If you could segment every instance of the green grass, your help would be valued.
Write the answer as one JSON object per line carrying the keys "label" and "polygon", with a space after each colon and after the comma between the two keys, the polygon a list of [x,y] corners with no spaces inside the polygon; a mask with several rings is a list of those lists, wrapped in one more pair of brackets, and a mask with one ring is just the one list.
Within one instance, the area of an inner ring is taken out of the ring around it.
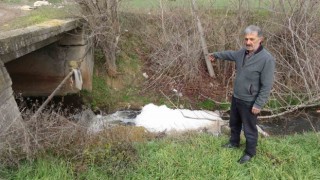
{"label": "green grass", "polygon": [[217,104],[211,100],[205,100],[203,101],[198,103],[197,106],[197,107],[201,109],[212,110],[217,109],[222,110],[226,110],[230,109],[231,105],[229,102],[222,102],[221,104]]}
{"label": "green grass", "polygon": [[107,109],[115,103],[112,99],[111,90],[106,84],[104,78],[96,75],[93,75],[93,88],[92,92],[84,91],[81,92],[82,95],[84,100],[89,107],[93,109],[97,109],[98,107],[103,109]]}
{"label": "green grass", "polygon": [[314,134],[298,135],[291,137],[263,139],[259,143],[257,156],[252,161],[245,165],[241,165],[236,162],[241,155],[244,147],[236,150],[224,149],[219,147],[228,140],[224,137],[219,139],[206,135],[197,135],[189,139],[185,138],[181,140],[172,139],[168,139],[157,142],[149,143],[139,146],[141,157],[140,164],[135,171],[130,174],[135,179],[152,179],[156,177],[163,179],[313,179],[320,178],[320,172],[316,169],[320,168],[320,156],[319,138]]}
{"label": "green grass", "polygon": [[51,179],[56,180],[61,179],[74,179],[74,177],[72,167],[69,162],[56,158],[52,157],[49,157],[45,158],[40,158],[37,160],[33,162],[28,162],[22,163],[20,167],[17,169],[8,169],[5,171],[0,171],[0,176],[1,178],[10,179],[22,179],[26,180],[47,179]]}
{"label": "green grass", "polygon": [[102,52],[97,48],[95,52],[95,61],[92,92],[83,91],[82,94],[85,101],[88,106],[94,109],[100,109],[106,112],[114,112],[115,110],[131,108],[132,109],[139,109],[143,106],[150,103],[157,103],[161,104],[172,105],[162,94],[143,92],[142,91],[144,87],[143,84],[145,80],[143,76],[143,61],[137,52],[144,53],[148,51],[139,38],[128,33],[123,35],[122,40],[119,44],[121,50],[117,57],[117,66],[119,74],[117,77],[110,77],[106,76],[105,60]]}
{"label": "green grass", "polygon": [[0,31],[5,31],[26,27],[32,25],[38,24],[49,20],[56,19],[63,19],[75,17],[75,13],[76,7],[72,6],[67,6],[65,7],[60,9],[49,7],[42,7],[29,12],[27,15],[18,17],[11,21],[0,25]]}
{"label": "green grass", "polygon": [[0,3],[6,3],[15,4],[22,3],[22,0],[1,0]]}
{"label": "green grass", "polygon": [[[87,105],[94,109],[98,108],[109,112],[115,109],[119,109],[124,108],[125,104],[129,104],[133,102],[137,99],[137,96],[139,84],[139,76],[142,76],[139,69],[141,65],[140,61],[136,55],[132,51],[129,46],[125,48],[127,48],[128,52],[123,52],[118,56],[117,63],[118,70],[120,73],[119,77],[114,78],[106,76],[105,60],[101,50],[96,49],[95,54],[95,62],[93,80],[93,89],[91,93],[86,91],[82,92],[83,97]],[[135,41],[127,41],[130,43],[135,43]],[[139,98],[140,102],[143,101],[143,98]],[[135,102],[137,103],[142,105],[143,103]]]}
{"label": "green grass", "polygon": [[303,95],[299,96],[301,97],[296,97],[292,95],[287,95],[289,96],[284,97],[284,99],[278,99],[275,97],[270,98],[266,105],[266,108],[273,110],[276,112],[281,112],[283,108],[280,107],[293,106],[297,106],[303,103],[303,102],[307,101],[307,98]]}
{"label": "green grass", "polygon": [[[122,2],[122,6],[123,6],[127,8],[138,9],[152,9],[159,8],[160,6],[159,0],[132,0],[128,1]],[[218,8],[231,7],[236,8],[237,2],[238,1],[224,0],[197,0],[196,2],[199,7],[212,8]],[[190,0],[163,0],[162,2],[164,7],[190,7]],[[259,0],[247,0],[243,2],[247,4],[245,5],[249,5],[249,7],[257,8],[264,6],[269,4],[265,2],[261,2],[259,5]]]}
{"label": "green grass", "polygon": [[[4,3],[17,4],[26,4],[31,5],[38,0],[1,0],[0,3]],[[48,2],[53,4],[56,3],[60,3],[64,1],[62,0],[48,0]]]}
{"label": "green grass", "polygon": [[205,100],[203,101],[198,103],[198,107],[200,107],[202,109],[214,109],[215,107],[215,103],[211,100]]}
{"label": "green grass", "polygon": [[244,144],[238,149],[225,149],[220,147],[229,139],[225,136],[219,137],[213,137],[207,134],[201,134],[190,133],[174,137],[169,137],[159,140],[154,140],[143,143],[136,143],[135,147],[138,155],[138,159],[131,162],[134,166],[127,166],[122,169],[118,169],[112,174],[106,172],[113,169],[107,164],[91,165],[85,168],[85,171],[75,171],[75,164],[55,158],[42,158],[31,163],[24,163],[17,169],[2,169],[1,174],[4,178],[13,179],[73,179],[76,177],[82,179],[320,179],[320,138],[319,134],[313,133],[281,137],[262,138],[259,140],[257,156],[252,159],[248,164],[241,165],[236,162],[241,155],[244,148]]}

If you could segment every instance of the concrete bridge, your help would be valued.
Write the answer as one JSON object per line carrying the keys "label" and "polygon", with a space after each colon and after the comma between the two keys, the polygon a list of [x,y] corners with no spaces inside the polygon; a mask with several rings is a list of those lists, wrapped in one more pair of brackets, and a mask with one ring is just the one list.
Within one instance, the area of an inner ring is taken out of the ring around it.
{"label": "concrete bridge", "polygon": [[91,90],[92,86],[93,60],[93,49],[90,42],[85,35],[82,25],[79,20],[53,20],[40,24],[21,29],[18,29],[4,32],[0,32],[0,131],[9,124],[12,120],[21,118],[19,110],[15,101],[13,93],[20,94],[23,96],[49,96],[71,70],[77,69],[77,72],[81,72],[83,84],[76,87],[75,77],[70,78],[61,89],[57,95],[63,95],[78,92],[80,89]]}

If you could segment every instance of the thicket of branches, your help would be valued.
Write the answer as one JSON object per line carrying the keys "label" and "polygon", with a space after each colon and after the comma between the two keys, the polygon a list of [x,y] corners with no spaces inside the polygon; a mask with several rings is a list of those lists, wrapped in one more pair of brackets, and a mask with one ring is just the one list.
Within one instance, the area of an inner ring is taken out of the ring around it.
{"label": "thicket of branches", "polygon": [[120,28],[121,28],[119,21],[119,5],[121,0],[75,0],[80,6],[81,10],[82,18],[84,18],[87,26],[88,27],[89,37],[93,39],[95,43],[102,51],[105,58],[105,65],[109,76],[116,76],[118,72],[117,73],[116,59],[116,55],[118,48],[119,39],[121,34]]}
{"label": "thicket of branches", "polygon": [[[280,115],[300,108],[319,105],[320,96],[319,75],[320,63],[317,58],[320,52],[319,39],[320,29],[318,28],[320,23],[319,14],[320,3],[313,0],[271,0],[266,3],[259,1],[259,8],[252,8],[248,1],[238,0],[232,0],[227,8],[218,10],[214,7],[200,7],[199,15],[206,35],[209,51],[236,50],[243,46],[243,29],[250,24],[257,24],[263,29],[265,36],[264,46],[272,53],[276,60],[276,68],[275,82],[270,101],[268,107],[272,113]],[[153,76],[148,80],[148,88],[158,89],[188,84],[198,85],[196,82],[202,82],[205,69],[198,30],[190,7],[180,8],[170,7],[160,0],[158,11],[152,11],[144,16],[138,15],[131,17],[135,24],[126,24],[127,28],[136,33],[150,50],[147,61],[150,72]],[[218,79],[212,79],[211,83],[222,85],[216,88],[224,88],[231,92],[235,69],[234,64],[226,61],[218,61],[213,65]],[[226,100],[228,95],[226,92]],[[139,17],[140,19],[133,19]]]}
{"label": "thicket of branches", "polygon": [[[268,107],[274,113],[293,111],[300,108],[319,105],[320,96],[319,77],[319,43],[319,2],[312,0],[279,0],[259,1],[259,6],[254,8],[249,1],[239,0],[231,0],[227,7],[218,9],[214,5],[201,8],[197,13],[201,20],[208,45],[209,51],[236,50],[243,46],[243,29],[250,24],[256,24],[262,27],[266,38],[264,44],[276,58],[277,69],[274,87],[271,100]],[[200,40],[196,22],[191,10],[191,6],[177,7],[168,6],[166,0],[159,0],[159,9],[148,12],[123,13],[122,23],[125,28],[139,36],[149,51],[147,55],[147,71],[151,78],[149,78],[147,88],[156,89],[178,89],[182,91],[185,86],[192,85],[200,89],[204,78],[211,79],[205,76],[206,72]],[[89,25],[91,34],[102,51],[106,58],[106,66],[110,75],[117,75],[116,56],[121,30],[119,15],[119,0],[77,0]],[[212,80],[210,85],[202,88],[213,89],[221,88],[226,90],[224,99],[228,99],[232,88],[235,69],[234,64],[226,61],[218,61],[213,65],[218,78]]]}
{"label": "thicket of branches", "polygon": [[163,85],[171,89],[176,88],[175,86],[179,86],[178,84],[187,82],[188,83],[194,83],[198,80],[200,75],[204,70],[202,61],[200,61],[201,57],[201,46],[198,33],[192,19],[190,12],[186,12],[182,10],[169,12],[165,14],[161,14],[161,18],[152,16],[150,21],[156,22],[153,27],[145,30],[145,41],[147,44],[148,48],[152,49],[152,53],[149,56],[148,61],[150,70],[153,74],[153,78],[149,82],[149,88],[156,88]]}
{"label": "thicket of branches", "polygon": [[320,61],[318,60],[320,53],[319,35],[320,31],[319,27],[320,23],[319,15],[320,11],[320,6],[319,2],[312,0],[306,0],[286,1],[282,0],[279,4],[271,9],[271,19],[264,22],[270,27],[267,30],[270,43],[269,48],[277,60],[277,71],[275,84],[274,86],[273,97],[278,100],[280,107],[289,112],[304,107],[320,105]]}

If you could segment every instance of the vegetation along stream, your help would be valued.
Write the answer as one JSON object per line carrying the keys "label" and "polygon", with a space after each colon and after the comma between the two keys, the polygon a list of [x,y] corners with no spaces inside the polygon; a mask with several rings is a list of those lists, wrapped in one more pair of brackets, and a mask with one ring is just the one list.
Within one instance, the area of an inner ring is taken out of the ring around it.
{"label": "vegetation along stream", "polygon": [[[283,116],[267,119],[259,120],[259,126],[266,132],[272,136],[285,135],[291,135],[297,133],[311,132],[314,131],[318,132],[320,129],[320,113],[316,111],[319,108],[308,108],[310,109],[303,110]],[[57,108],[59,106],[63,109],[68,111],[68,113],[73,114],[72,117],[78,117],[73,119],[78,121],[83,110],[92,112],[92,119],[87,121],[96,121],[99,119],[109,123],[125,125],[134,126],[135,124],[134,119],[141,113],[141,109],[127,109],[119,110],[113,113],[107,113],[103,111],[94,111],[87,108],[83,101],[81,96],[77,95],[69,95],[62,97],[55,97],[52,101],[48,106]],[[46,99],[41,97],[28,97],[30,98],[25,98],[23,106],[32,107],[36,103],[40,104]],[[228,114],[223,119],[227,121],[228,119]],[[159,116],[159,114],[155,114],[155,116]],[[21,103],[19,100],[16,102],[20,102],[21,107]]]}
{"label": "vegetation along stream", "polygon": [[[89,26],[88,35],[95,43],[95,59],[92,86],[92,91],[81,91],[71,96],[55,97],[38,117],[28,119],[46,98],[17,98],[24,118],[19,129],[10,128],[1,137],[6,141],[0,146],[1,154],[0,179],[78,179],[320,179],[320,133],[320,98],[319,23],[320,2],[312,0],[271,0],[267,1],[257,0],[238,1],[232,0],[198,0],[198,9],[197,14],[201,21],[209,52],[239,49],[243,44],[243,29],[253,23],[263,28],[265,38],[262,45],[276,58],[275,80],[268,103],[264,106],[268,115],[287,114],[273,119],[261,119],[258,123],[263,130],[270,134],[270,138],[259,138],[257,155],[248,164],[240,165],[237,161],[243,154],[245,138],[241,138],[240,148],[231,150],[220,147],[228,141],[229,135],[215,137],[208,133],[200,133],[192,131],[171,136],[163,133],[151,133],[144,128],[136,127],[133,120],[142,114],[141,110],[151,103],[158,106],[165,105],[171,109],[205,110],[229,112],[236,68],[233,62],[217,61],[212,64],[216,77],[210,77],[204,59],[196,19],[191,11],[190,0],[131,0],[125,1],[111,0],[106,1],[76,0],[73,4],[56,0],[49,0],[52,4],[57,3],[56,7],[64,6],[78,13],[60,13],[64,9],[47,7],[34,9],[27,15],[1,26],[0,29],[13,29],[55,18],[69,18],[71,14],[84,18]],[[89,122],[104,118],[114,122],[113,126],[98,133],[88,133]],[[228,120],[228,113],[224,113],[223,120]],[[299,110],[290,113],[294,108]]]}

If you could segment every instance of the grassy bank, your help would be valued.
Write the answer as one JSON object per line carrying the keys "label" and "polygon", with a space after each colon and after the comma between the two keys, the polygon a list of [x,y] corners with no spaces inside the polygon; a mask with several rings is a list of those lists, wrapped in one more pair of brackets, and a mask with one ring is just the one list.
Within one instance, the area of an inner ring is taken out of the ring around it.
{"label": "grassy bank", "polygon": [[[0,26],[0,31],[10,30],[14,29],[21,28],[40,23],[44,22],[51,19],[61,19],[70,18],[78,16],[80,11],[75,4],[66,5],[62,8],[56,8],[62,4],[61,0],[51,0],[47,1],[53,4],[47,7],[42,7],[35,9],[31,11],[25,11],[17,9],[14,9],[17,18],[14,19]],[[158,0],[151,0],[146,2],[145,0],[132,0],[121,2],[121,8],[123,11],[144,12],[159,9],[160,5]],[[219,9],[224,8],[233,9],[237,9],[237,7],[232,1],[218,0],[200,0],[196,2],[200,8]],[[190,1],[182,0],[164,0],[162,5],[166,8],[190,8]],[[3,0],[1,3],[5,5],[16,6],[28,5],[33,6],[33,2],[37,0],[28,0],[24,1],[20,0]],[[248,0],[244,5],[245,5],[251,8],[260,8],[258,7],[269,5],[267,2],[259,3],[259,0]]]}
{"label": "grassy bank", "polygon": [[96,48],[95,55],[95,62],[93,80],[93,88],[92,92],[81,92],[83,98],[87,106],[96,110],[102,110],[110,113],[120,109],[141,109],[144,105],[149,103],[170,104],[162,94],[157,94],[154,92],[149,92],[143,91],[143,86],[147,79],[143,78],[144,66],[144,62],[142,58],[139,54],[140,51],[147,51],[140,38],[129,33],[125,33],[120,41],[119,46],[121,50],[117,56],[117,65],[119,73],[117,77],[108,77],[105,66],[105,60],[100,50]]}
{"label": "grassy bank", "polygon": [[[140,9],[138,8],[145,9],[150,9],[159,8],[160,6],[160,1],[156,0],[150,0],[146,2],[145,0],[132,0],[128,1],[123,1],[122,4],[126,7],[135,8]],[[223,8],[227,7],[228,6],[232,8],[235,4],[234,1],[218,0],[197,0],[196,2],[200,7]],[[162,0],[162,4],[169,7],[190,7],[190,0]],[[262,6],[268,5],[271,3],[269,2],[263,2],[259,0],[247,0],[242,4],[245,4],[253,8],[258,8]]]}
{"label": "grassy bank", "polygon": [[[241,165],[236,162],[240,157],[244,148],[243,141],[241,148],[233,150],[221,148],[221,145],[227,142],[228,136],[215,137],[205,134],[189,133],[172,137],[146,136],[144,128],[135,132],[131,126],[125,131],[122,126],[113,132],[108,131],[98,137],[89,135],[84,129],[82,133],[77,132],[75,123],[64,118],[64,124],[58,121],[58,129],[54,124],[54,118],[50,118],[47,123],[53,127],[48,128],[47,124],[42,125],[43,119],[37,121],[41,131],[35,130],[30,132],[31,137],[35,139],[30,147],[36,146],[40,149],[31,154],[30,161],[26,161],[22,151],[21,159],[17,159],[14,165],[10,167],[0,166],[0,178],[9,179],[320,179],[320,137],[319,133],[313,133],[281,137],[261,138],[259,142],[257,155],[249,164]],[[215,109],[215,103],[198,92],[202,90],[213,97],[227,96],[227,89],[222,89],[218,81],[201,81],[198,85],[208,85],[198,87],[197,81],[180,96],[173,92],[172,88],[182,88],[185,83],[179,82],[174,73],[178,68],[171,72],[174,76],[164,71],[161,75],[167,73],[162,79],[167,81],[157,81],[160,85],[154,88],[155,91],[147,91],[144,86],[153,74],[147,69],[151,58],[155,57],[156,62],[168,59],[177,59],[185,54],[182,47],[188,47],[190,42],[188,40],[198,36],[194,28],[189,29],[189,21],[182,18],[169,14],[171,18],[166,27],[186,28],[185,31],[177,31],[173,28],[172,34],[176,34],[175,38],[167,38],[174,41],[163,41],[161,30],[160,16],[145,16],[140,19],[131,16],[123,26],[117,55],[118,77],[106,77],[105,63],[101,52],[96,51],[96,58],[92,92],[81,92],[85,102],[91,108],[95,110],[101,110],[109,113],[119,109],[133,109],[138,108],[150,102],[160,104],[183,106],[192,109]],[[225,42],[231,41],[230,37],[236,37],[239,33],[233,30],[239,30],[237,18],[218,16],[222,19],[208,16],[204,24],[205,30],[213,30],[207,32],[211,50],[216,50],[229,48],[234,49],[235,43],[230,44],[212,41],[215,39]],[[132,6],[147,9],[142,0],[131,0]],[[199,46],[190,46],[187,52],[199,51]],[[39,141],[34,134],[39,132],[44,138]],[[187,1],[177,0],[165,2],[178,4]],[[170,58],[165,56],[172,49],[176,50]],[[229,103],[224,103],[218,108],[228,109]],[[251,22],[254,18],[247,17],[244,22]],[[220,26],[224,21],[228,22],[224,29]],[[219,70],[223,73],[224,64],[220,64]],[[142,76],[146,72],[150,74],[149,79]],[[218,27],[222,31],[214,31],[213,27]],[[162,54],[155,53],[158,49],[163,50]],[[184,64],[191,59],[186,59],[179,64]],[[273,102],[274,107],[278,108],[277,102]],[[60,136],[62,130],[64,130],[64,136]],[[9,153],[20,153],[13,150]],[[194,38],[194,42],[198,42],[198,38]],[[67,129],[65,124],[71,124]],[[39,13],[42,17],[46,13]],[[198,78],[202,80],[202,73]],[[9,162],[12,157],[7,157]],[[226,2],[218,0],[214,2]],[[44,20],[40,16],[39,21]],[[166,90],[166,94],[160,94]],[[57,136],[55,141],[53,135]],[[261,13],[261,17],[266,15]],[[160,2],[155,0],[151,2]]]}
{"label": "grassy bank", "polygon": [[54,8],[51,6],[47,6],[49,7],[43,7],[33,10],[29,12],[19,12],[21,13],[17,17],[10,21],[0,25],[0,31],[5,31],[22,28],[37,24],[54,19],[64,19],[76,17],[76,14],[77,10],[75,6],[66,6],[63,8]]}
{"label": "grassy bank", "polygon": [[140,146],[140,153],[143,154],[141,164],[130,176],[148,179],[156,177],[160,177],[166,179],[313,179],[320,178],[320,173],[316,171],[319,167],[319,136],[311,133],[306,135],[297,135],[292,137],[278,138],[262,139],[258,146],[258,154],[251,162],[243,166],[235,162],[241,157],[244,146],[237,150],[222,149],[221,145],[227,141],[226,137],[218,139],[205,135],[195,135],[190,138],[174,139],[168,139],[158,142]]}
{"label": "grassy bank", "polygon": [[48,157],[40,158],[33,162],[27,162],[22,164],[19,168],[13,169],[1,169],[1,177],[11,179],[320,179],[320,170],[320,138],[319,134],[313,133],[282,137],[273,137],[266,139],[263,138],[259,140],[257,156],[250,162],[242,166],[236,162],[241,155],[244,148],[243,144],[240,149],[233,150],[221,148],[221,145],[227,141],[227,136],[217,138],[206,134],[199,134],[189,133],[174,137],[166,137],[160,140],[154,139],[150,141],[137,143],[134,144],[138,158],[128,162],[127,166],[122,169],[112,167],[107,164],[92,164],[79,166],[71,160],[61,159],[54,157]]}

